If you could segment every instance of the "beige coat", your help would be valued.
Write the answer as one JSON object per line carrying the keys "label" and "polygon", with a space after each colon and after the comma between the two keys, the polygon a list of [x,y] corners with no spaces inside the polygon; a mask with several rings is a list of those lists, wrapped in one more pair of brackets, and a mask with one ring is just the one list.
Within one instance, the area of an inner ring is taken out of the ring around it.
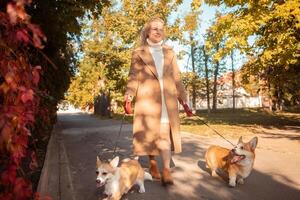
{"label": "beige coat", "polygon": [[[126,94],[128,94],[136,97],[134,109],[133,138],[134,155],[158,155],[159,153],[157,148],[154,142],[159,138],[161,109],[161,90],[155,65],[151,54],[147,46],[143,46],[133,51],[132,57],[128,83],[127,82]],[[172,149],[177,153],[181,152],[181,139],[179,127],[180,126],[178,108],[178,98],[186,102],[186,97],[184,88],[180,78],[180,73],[178,68],[175,54],[171,48],[163,45],[164,62],[163,77],[164,93],[171,131],[171,135]]]}

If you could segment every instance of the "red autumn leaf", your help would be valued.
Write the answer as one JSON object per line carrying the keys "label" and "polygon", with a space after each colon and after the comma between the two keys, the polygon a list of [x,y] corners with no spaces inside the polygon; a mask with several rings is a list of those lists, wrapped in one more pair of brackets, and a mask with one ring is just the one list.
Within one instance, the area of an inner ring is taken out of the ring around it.
{"label": "red autumn leaf", "polygon": [[17,11],[17,15],[21,20],[25,20],[29,17],[24,8],[24,4],[23,6],[24,1],[23,3],[17,3],[15,7],[16,13]]}
{"label": "red autumn leaf", "polygon": [[7,12],[9,16],[10,22],[13,24],[15,24],[19,17],[22,20],[26,20],[30,17],[29,16],[26,12],[24,8],[24,0],[23,2],[18,1],[18,3],[16,4],[9,3],[7,6]]}
{"label": "red autumn leaf", "polygon": [[[2,83],[0,86],[0,91],[4,94],[5,94],[9,91],[10,87],[6,84],[8,83]],[[2,95],[1,93],[0,95]]]}
{"label": "red autumn leaf", "polygon": [[[34,114],[35,113],[31,112],[28,111],[25,115],[28,122],[34,122]],[[29,134],[30,136],[30,133]]]}
{"label": "red autumn leaf", "polygon": [[12,157],[13,162],[17,164],[18,165],[20,165],[21,160],[25,155],[26,148],[25,148],[22,146],[18,144],[16,145],[12,145],[13,152],[11,157]]}
{"label": "red autumn leaf", "polygon": [[34,46],[37,48],[38,48],[42,49],[44,46],[42,44],[40,37],[39,37],[35,34],[34,34],[32,39],[33,41]]}
{"label": "red autumn leaf", "polygon": [[[17,170],[26,155],[31,157],[31,164],[27,163],[31,169],[37,168],[36,154],[29,151],[28,142],[30,133],[29,128],[33,123],[40,107],[42,107],[39,103],[39,99],[34,93],[39,90],[37,87],[40,80],[40,73],[41,67],[32,68],[29,62],[31,54],[30,49],[24,48],[24,45],[29,43],[39,48],[42,48],[43,42],[46,38],[38,26],[32,25],[28,28],[31,22],[27,13],[26,14],[25,6],[30,4],[32,0],[12,0],[4,3],[7,7],[6,13],[0,11],[0,22],[1,30],[5,44],[12,49],[5,48],[0,54],[1,75],[0,86],[0,99],[2,108],[0,114],[0,153],[3,158],[0,161],[1,165],[0,176],[0,200],[23,200],[32,199],[32,186],[30,182],[17,176],[18,176]],[[27,168],[25,174],[27,175]],[[4,102],[2,97],[4,96]]]}
{"label": "red autumn leaf", "polygon": [[21,94],[21,99],[23,103],[26,103],[28,101],[33,101],[33,97],[34,93],[32,89],[29,89],[27,90]]}
{"label": "red autumn leaf", "polygon": [[[18,105],[14,106],[9,106],[9,107],[7,106],[5,110],[5,116],[8,118],[13,118],[17,115],[20,115],[20,113],[25,112],[23,111],[27,108],[25,107],[20,102]],[[21,123],[25,120],[21,119],[17,119],[22,121],[19,122]]]}
{"label": "red autumn leaf", "polygon": [[17,165],[21,165],[20,164],[22,160],[23,157],[24,159],[26,149],[20,145],[14,145],[13,148],[13,155],[12,153],[11,158],[15,164],[16,163]]}
{"label": "red autumn leaf", "polygon": [[32,72],[33,77],[32,80],[33,78],[33,83],[36,85],[38,85],[40,78],[41,66],[38,66],[34,67],[34,68]]}
{"label": "red autumn leaf", "polygon": [[46,37],[39,27],[38,25],[32,24],[28,24],[28,28],[32,31],[33,37],[32,36],[33,44],[34,46],[38,48],[41,48],[41,50],[44,46],[42,44],[41,38],[44,41],[48,40],[46,38]]}
{"label": "red autumn leaf", "polygon": [[17,30],[16,35],[16,39],[21,42],[28,43],[29,43],[30,39],[30,37],[26,29],[22,28],[24,29],[21,29]]}
{"label": "red autumn leaf", "polygon": [[1,194],[0,195],[0,200],[13,200],[13,194],[11,193],[6,192]]}
{"label": "red autumn leaf", "polygon": [[13,190],[15,197],[16,200],[25,200],[30,199],[30,198],[32,195],[32,184],[28,181],[23,178],[19,177],[18,177],[15,182],[14,188]]}
{"label": "red autumn leaf", "polygon": [[11,84],[14,80],[14,73],[10,72],[8,72],[5,76],[5,81],[9,84]]}
{"label": "red autumn leaf", "polygon": [[22,131],[24,135],[31,136],[31,132],[25,127],[22,127]]}
{"label": "red autumn leaf", "polygon": [[8,3],[10,4],[7,4],[7,7],[6,12],[8,13],[10,21],[12,24],[15,24],[17,20],[17,14],[16,10],[15,5],[12,4],[12,3]]}
{"label": "red autumn leaf", "polygon": [[28,23],[28,28],[33,32],[31,33],[35,34],[40,37],[44,40],[46,40],[46,38],[44,34],[41,30],[39,26],[35,24],[30,23],[29,25]]}
{"label": "red autumn leaf", "polygon": [[19,163],[21,160],[25,155],[28,142],[28,136],[26,135],[17,135],[19,136],[14,135],[12,141],[12,147],[11,145],[12,153],[12,157],[15,163],[19,164]]}
{"label": "red autumn leaf", "polygon": [[20,86],[19,89],[20,91],[25,92],[26,90],[27,89],[23,86]]}
{"label": "red autumn leaf", "polygon": [[[28,125],[32,124],[34,121],[34,116],[31,114],[25,114],[26,118],[26,123],[28,123]],[[25,131],[24,133],[28,134],[26,135],[31,135],[30,131]]]}
{"label": "red autumn leaf", "polygon": [[12,72],[8,72],[5,76],[5,80],[9,87],[14,90],[17,88],[17,83],[15,81],[15,74]]}
{"label": "red autumn leaf", "polygon": [[1,182],[6,185],[8,185],[14,183],[16,179],[16,169],[17,169],[15,165],[11,165],[10,167],[9,165],[9,169],[5,171],[1,174]]}
{"label": "red autumn leaf", "polygon": [[18,144],[24,147],[27,147],[28,141],[28,135],[14,135],[12,140],[13,144]]}

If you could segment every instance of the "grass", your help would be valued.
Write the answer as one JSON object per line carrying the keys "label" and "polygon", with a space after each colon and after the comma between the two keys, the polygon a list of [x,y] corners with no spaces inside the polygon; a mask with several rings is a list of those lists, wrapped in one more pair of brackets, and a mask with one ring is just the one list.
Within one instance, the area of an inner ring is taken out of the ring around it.
{"label": "grass", "polygon": [[[207,114],[207,111],[197,111],[196,116],[191,117],[187,118],[184,113],[180,112],[181,124],[181,131],[204,136],[214,136],[218,137],[216,133],[210,129],[210,128],[203,124],[203,121],[207,123],[210,127],[214,129],[220,133],[225,137],[230,138],[236,138],[240,136],[249,135],[253,135],[261,130],[261,128],[274,128],[280,129],[286,126],[300,126],[300,111],[286,112],[270,112],[263,109],[236,109],[233,113],[232,109],[222,109],[217,111],[213,113]],[[121,120],[124,115],[122,114],[114,114],[113,118]],[[132,116],[125,116],[125,121],[132,123]]]}
{"label": "grass", "polygon": [[242,135],[252,135],[259,131],[262,128],[282,128],[286,126],[300,126],[300,112],[269,112],[265,110],[261,109],[238,109],[233,112],[231,109],[223,109],[213,113],[208,114],[204,111],[197,112],[197,116],[190,118],[186,118],[184,114],[180,114],[181,120],[181,130],[187,132],[193,133],[198,135],[211,136],[216,135],[210,128],[203,124],[202,120],[206,122],[211,127],[219,132],[223,135],[230,138],[236,138]]}

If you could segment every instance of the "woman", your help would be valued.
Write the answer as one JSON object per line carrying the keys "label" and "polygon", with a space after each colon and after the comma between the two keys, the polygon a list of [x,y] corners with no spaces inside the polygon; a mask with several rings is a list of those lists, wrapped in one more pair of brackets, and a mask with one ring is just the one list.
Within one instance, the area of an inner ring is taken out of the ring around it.
{"label": "woman", "polygon": [[[154,179],[161,179],[164,185],[173,184],[173,179],[170,172],[171,149],[176,153],[181,152],[181,139],[179,131],[178,99],[182,103],[186,102],[186,94],[182,83],[180,79],[180,73],[176,61],[176,56],[171,48],[163,44],[165,38],[164,27],[164,21],[159,18],[154,18],[144,25],[141,35],[141,46],[133,51],[128,81],[125,96],[125,100],[128,104],[136,97],[134,113],[133,134],[133,142],[134,154],[139,156],[148,155],[150,160],[150,172]],[[163,163],[163,172],[161,177],[155,158],[160,153]],[[131,111],[125,105],[125,112],[130,113]]]}

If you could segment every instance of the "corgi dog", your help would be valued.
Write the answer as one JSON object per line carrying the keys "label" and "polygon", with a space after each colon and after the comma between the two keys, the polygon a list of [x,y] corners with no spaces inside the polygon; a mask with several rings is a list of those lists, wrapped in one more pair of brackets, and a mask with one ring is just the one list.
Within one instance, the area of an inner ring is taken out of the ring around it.
{"label": "corgi dog", "polygon": [[217,176],[217,172],[221,171],[228,175],[229,181],[229,187],[235,187],[237,183],[239,184],[243,184],[245,178],[249,176],[252,170],[255,158],[255,149],[257,145],[258,141],[257,137],[252,138],[248,143],[244,143],[241,136],[238,142],[234,149],[231,150],[229,149],[214,145],[209,147],[205,155],[206,162],[206,166],[211,170],[211,175],[215,177]]}
{"label": "corgi dog", "polygon": [[96,183],[97,187],[101,187],[105,185],[104,192],[107,196],[106,200],[117,200],[121,199],[122,195],[128,192],[131,188],[135,184],[139,185],[139,193],[145,193],[144,180],[152,180],[152,176],[148,173],[143,170],[137,159],[130,160],[132,159],[124,159],[118,168],[119,160],[118,156],[109,162],[102,162],[97,155],[96,168],[96,175],[97,173]]}

